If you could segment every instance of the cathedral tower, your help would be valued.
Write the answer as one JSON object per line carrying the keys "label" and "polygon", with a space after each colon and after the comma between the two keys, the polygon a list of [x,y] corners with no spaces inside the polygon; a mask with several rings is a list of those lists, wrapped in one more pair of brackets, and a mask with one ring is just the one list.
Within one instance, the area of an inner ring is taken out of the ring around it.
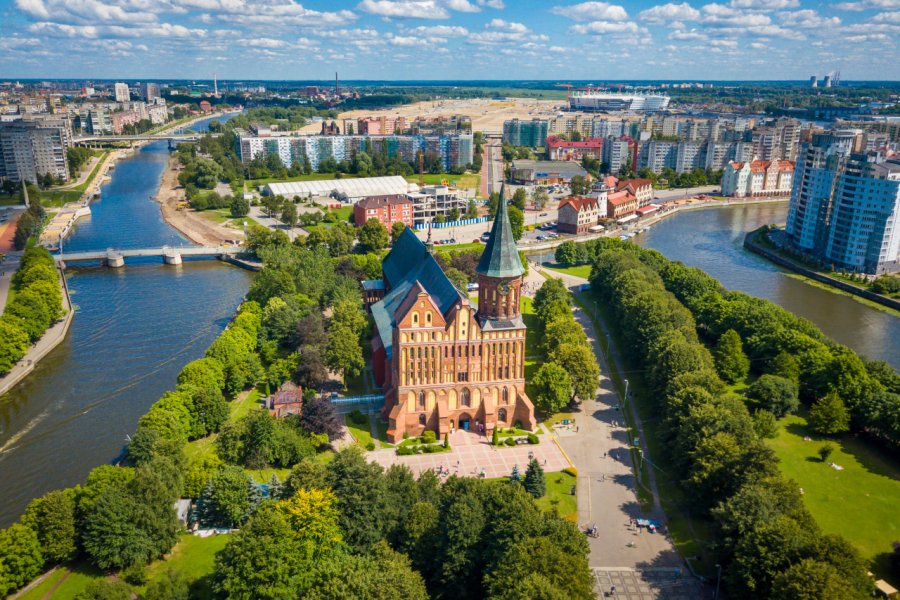
{"label": "cathedral tower", "polygon": [[491,321],[492,328],[520,327],[520,298],[524,271],[513,236],[508,214],[505,186],[501,186],[500,195],[491,234],[476,269],[479,287],[478,308],[478,317],[481,322]]}

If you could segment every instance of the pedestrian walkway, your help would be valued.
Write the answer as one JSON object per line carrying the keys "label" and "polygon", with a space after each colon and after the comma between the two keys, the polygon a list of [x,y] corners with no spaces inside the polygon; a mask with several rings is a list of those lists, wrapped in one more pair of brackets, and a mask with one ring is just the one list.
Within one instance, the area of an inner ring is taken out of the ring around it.
{"label": "pedestrian walkway", "polygon": [[513,447],[494,447],[490,445],[490,439],[477,433],[457,430],[450,437],[451,452],[402,456],[396,454],[396,448],[382,449],[367,453],[369,460],[376,462],[387,468],[395,463],[408,466],[416,476],[427,470],[435,470],[442,467],[452,475],[465,476],[480,476],[482,469],[486,478],[508,477],[515,465],[523,475],[532,456],[541,464],[545,472],[558,472],[571,465],[551,434],[545,433],[539,436],[540,443],[536,445],[520,445]]}
{"label": "pedestrian walkway", "polygon": [[705,587],[695,578],[690,576],[678,568],[639,568],[635,569],[613,568],[594,568],[593,572],[598,596],[602,598],[613,598],[617,600],[695,600],[712,598],[711,591]]}

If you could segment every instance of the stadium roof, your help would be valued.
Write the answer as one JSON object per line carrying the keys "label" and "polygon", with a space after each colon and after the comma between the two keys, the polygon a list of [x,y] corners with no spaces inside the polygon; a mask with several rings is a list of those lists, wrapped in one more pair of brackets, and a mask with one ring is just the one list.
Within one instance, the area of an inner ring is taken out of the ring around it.
{"label": "stadium roof", "polygon": [[374,196],[404,194],[410,191],[410,184],[403,176],[386,176],[382,177],[358,178],[347,178],[326,180],[268,183],[265,187],[265,193],[273,195],[279,195],[287,197],[300,196],[327,196],[333,191],[341,192],[352,198],[360,198],[370,196]]}

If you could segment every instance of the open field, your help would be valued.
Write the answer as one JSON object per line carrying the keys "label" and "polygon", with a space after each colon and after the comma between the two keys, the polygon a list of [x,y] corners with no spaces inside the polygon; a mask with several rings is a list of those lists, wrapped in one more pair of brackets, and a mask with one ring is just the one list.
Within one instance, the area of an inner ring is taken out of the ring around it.
{"label": "open field", "polygon": [[[566,105],[564,100],[538,100],[522,98],[512,98],[504,101],[485,99],[442,100],[431,102],[422,102],[379,110],[351,110],[339,114],[337,121],[341,126],[343,119],[373,116],[403,116],[409,119],[420,117],[430,118],[460,114],[471,117],[473,130],[493,132],[502,132],[503,121],[515,118],[528,119],[541,117],[545,118],[555,115],[559,107]],[[321,129],[321,122],[309,124],[299,130],[304,133],[318,133]]]}
{"label": "open field", "polygon": [[[459,175],[448,173],[440,173],[436,174],[429,173],[421,175],[426,185],[439,185],[445,180],[450,183],[461,189],[472,189],[476,190],[480,189],[481,181],[481,177],[480,173],[467,173]],[[419,175],[415,174],[404,177],[411,183],[418,183],[419,179]]]}
{"label": "open field", "polygon": [[[849,435],[834,439],[823,438],[807,430],[805,415],[798,414],[786,417],[779,424],[779,437],[767,442],[780,460],[779,465],[783,473],[802,488],[804,502],[823,531],[842,535],[855,545],[866,559],[874,561],[873,570],[881,577],[888,575],[887,553],[891,551],[891,543],[900,539],[900,524],[897,520],[897,503],[900,496],[900,470],[897,465],[863,440]],[[816,451],[829,440],[836,448],[826,463],[821,462]],[[844,468],[840,471],[830,467],[831,462]],[[811,441],[804,441],[805,436],[812,437]]]}
{"label": "open field", "polygon": [[589,278],[591,270],[591,265],[583,265],[564,267],[554,264],[553,266],[545,265],[547,269],[558,272],[585,279]]}
{"label": "open field", "polygon": [[560,516],[573,522],[577,522],[577,496],[571,493],[572,486],[576,485],[576,477],[564,472],[547,472],[545,476],[547,491],[546,495],[536,501],[541,508],[548,510],[554,508],[558,511]]}

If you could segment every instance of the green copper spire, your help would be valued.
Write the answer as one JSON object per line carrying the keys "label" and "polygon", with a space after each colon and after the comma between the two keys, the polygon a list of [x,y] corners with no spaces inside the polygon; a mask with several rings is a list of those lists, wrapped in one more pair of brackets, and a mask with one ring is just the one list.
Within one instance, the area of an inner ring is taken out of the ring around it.
{"label": "green copper spire", "polygon": [[504,278],[522,276],[524,272],[510,225],[505,192],[505,185],[501,185],[500,196],[490,237],[481,256],[476,272],[489,277]]}

